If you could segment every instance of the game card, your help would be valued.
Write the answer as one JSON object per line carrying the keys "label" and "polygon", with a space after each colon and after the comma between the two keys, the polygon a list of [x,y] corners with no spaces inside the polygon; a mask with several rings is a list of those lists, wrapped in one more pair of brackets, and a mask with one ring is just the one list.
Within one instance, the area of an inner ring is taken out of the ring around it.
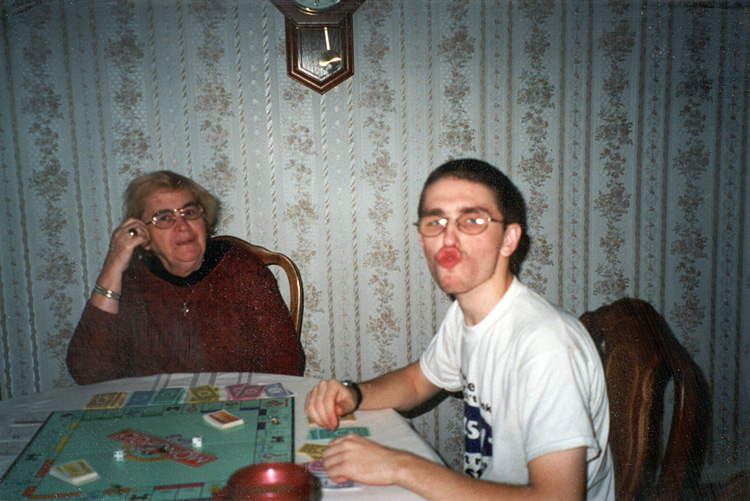
{"label": "game card", "polygon": [[117,409],[122,407],[128,395],[126,392],[115,392],[111,393],[106,393],[94,395],[84,407],[85,410],[102,409]]}
{"label": "game card", "polygon": [[98,479],[99,477],[98,473],[84,460],[76,460],[56,466],[50,470],[50,474],[73,485],[80,485]]}
{"label": "game card", "polygon": [[180,402],[184,393],[184,388],[171,387],[173,388],[164,388],[159,390],[151,402],[151,405],[170,405],[175,404]]}
{"label": "game card", "polygon": [[280,397],[288,396],[294,393],[289,391],[280,383],[274,383],[266,386],[264,392],[267,397],[277,398]]}
{"label": "game card", "polygon": [[370,435],[369,428],[365,427],[340,427],[335,430],[330,430],[322,428],[313,428],[308,431],[307,440],[329,440],[352,433],[357,434],[364,437],[368,437]]}
{"label": "game card", "polygon": [[188,391],[188,396],[187,403],[208,402],[221,401],[219,392],[217,388],[210,385],[202,385],[189,388]]}
{"label": "game card", "polygon": [[248,400],[257,399],[261,397],[265,388],[265,385],[253,385],[244,383],[242,384],[238,384],[227,386],[224,388],[227,394],[227,400]]}
{"label": "game card", "polygon": [[[339,421],[340,423],[347,422],[351,422],[358,421],[354,412],[351,413],[347,414],[339,417]],[[310,416],[306,416],[307,422],[307,424],[311,426],[316,425],[316,424],[312,419]]]}
{"label": "game card", "polygon": [[298,451],[308,456],[314,460],[318,460],[321,459],[323,451],[327,446],[327,444],[320,444],[304,443]]}
{"label": "game card", "polygon": [[318,460],[313,461],[302,463],[302,466],[306,469],[319,481],[321,488],[330,489],[341,489],[354,487],[356,485],[351,479],[344,482],[334,482],[328,475],[322,461]]}
{"label": "game card", "polygon": [[136,391],[132,393],[129,399],[125,405],[127,407],[138,406],[142,406],[149,405],[156,392],[154,391]]}
{"label": "game card", "polygon": [[244,420],[233,415],[224,410],[220,410],[209,414],[204,415],[204,418],[208,423],[217,428],[222,429],[230,428],[244,424]]}

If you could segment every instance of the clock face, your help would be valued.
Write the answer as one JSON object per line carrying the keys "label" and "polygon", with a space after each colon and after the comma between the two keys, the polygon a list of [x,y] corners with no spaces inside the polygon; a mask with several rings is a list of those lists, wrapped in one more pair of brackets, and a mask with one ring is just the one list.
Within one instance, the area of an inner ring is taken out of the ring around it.
{"label": "clock face", "polygon": [[342,0],[295,0],[296,3],[302,8],[306,10],[315,11],[321,11],[326,10],[338,4]]}

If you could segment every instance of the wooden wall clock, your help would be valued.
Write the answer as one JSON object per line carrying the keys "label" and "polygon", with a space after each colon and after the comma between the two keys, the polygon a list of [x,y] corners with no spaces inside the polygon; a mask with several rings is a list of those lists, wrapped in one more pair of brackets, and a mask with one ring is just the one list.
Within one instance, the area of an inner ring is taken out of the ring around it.
{"label": "wooden wall clock", "polygon": [[290,77],[317,92],[323,94],[354,74],[353,25],[353,14],[365,0],[269,0],[285,15],[287,72]]}

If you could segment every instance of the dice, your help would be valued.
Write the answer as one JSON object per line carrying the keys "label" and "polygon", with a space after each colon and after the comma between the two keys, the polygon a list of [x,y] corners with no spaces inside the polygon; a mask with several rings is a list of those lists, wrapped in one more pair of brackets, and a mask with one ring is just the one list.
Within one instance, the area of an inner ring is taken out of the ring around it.
{"label": "dice", "polygon": [[202,447],[203,440],[203,436],[197,435],[192,437],[192,443],[193,447],[198,447],[198,448]]}
{"label": "dice", "polygon": [[119,461],[124,460],[125,456],[125,451],[122,449],[118,449],[114,451],[114,459]]}

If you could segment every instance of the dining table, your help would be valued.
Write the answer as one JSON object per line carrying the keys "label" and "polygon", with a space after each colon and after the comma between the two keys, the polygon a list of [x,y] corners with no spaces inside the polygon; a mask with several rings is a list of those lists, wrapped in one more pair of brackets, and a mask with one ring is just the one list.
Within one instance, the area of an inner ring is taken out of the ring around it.
{"label": "dining table", "polygon": [[[310,430],[316,426],[305,419],[304,406],[306,394],[319,382],[317,378],[258,373],[212,373],[165,374],[112,380],[88,385],[77,385],[62,387],[0,401],[0,475],[7,475],[22,456],[29,445],[53,412],[82,410],[95,396],[112,393],[155,392],[167,388],[181,388],[187,389],[209,385],[218,389],[239,385],[273,385],[278,383],[294,397],[294,463],[311,462],[310,457],[298,451],[301,445],[310,442]],[[384,446],[406,450],[440,464],[444,464],[437,452],[416,432],[407,419],[392,409],[367,411],[356,411],[354,418],[357,428],[367,430],[369,438]],[[318,499],[397,500],[422,499],[417,495],[397,486],[371,486],[350,482],[345,487],[319,488],[315,494]],[[233,471],[222,472],[228,479]],[[205,495],[198,499],[211,499]]]}

